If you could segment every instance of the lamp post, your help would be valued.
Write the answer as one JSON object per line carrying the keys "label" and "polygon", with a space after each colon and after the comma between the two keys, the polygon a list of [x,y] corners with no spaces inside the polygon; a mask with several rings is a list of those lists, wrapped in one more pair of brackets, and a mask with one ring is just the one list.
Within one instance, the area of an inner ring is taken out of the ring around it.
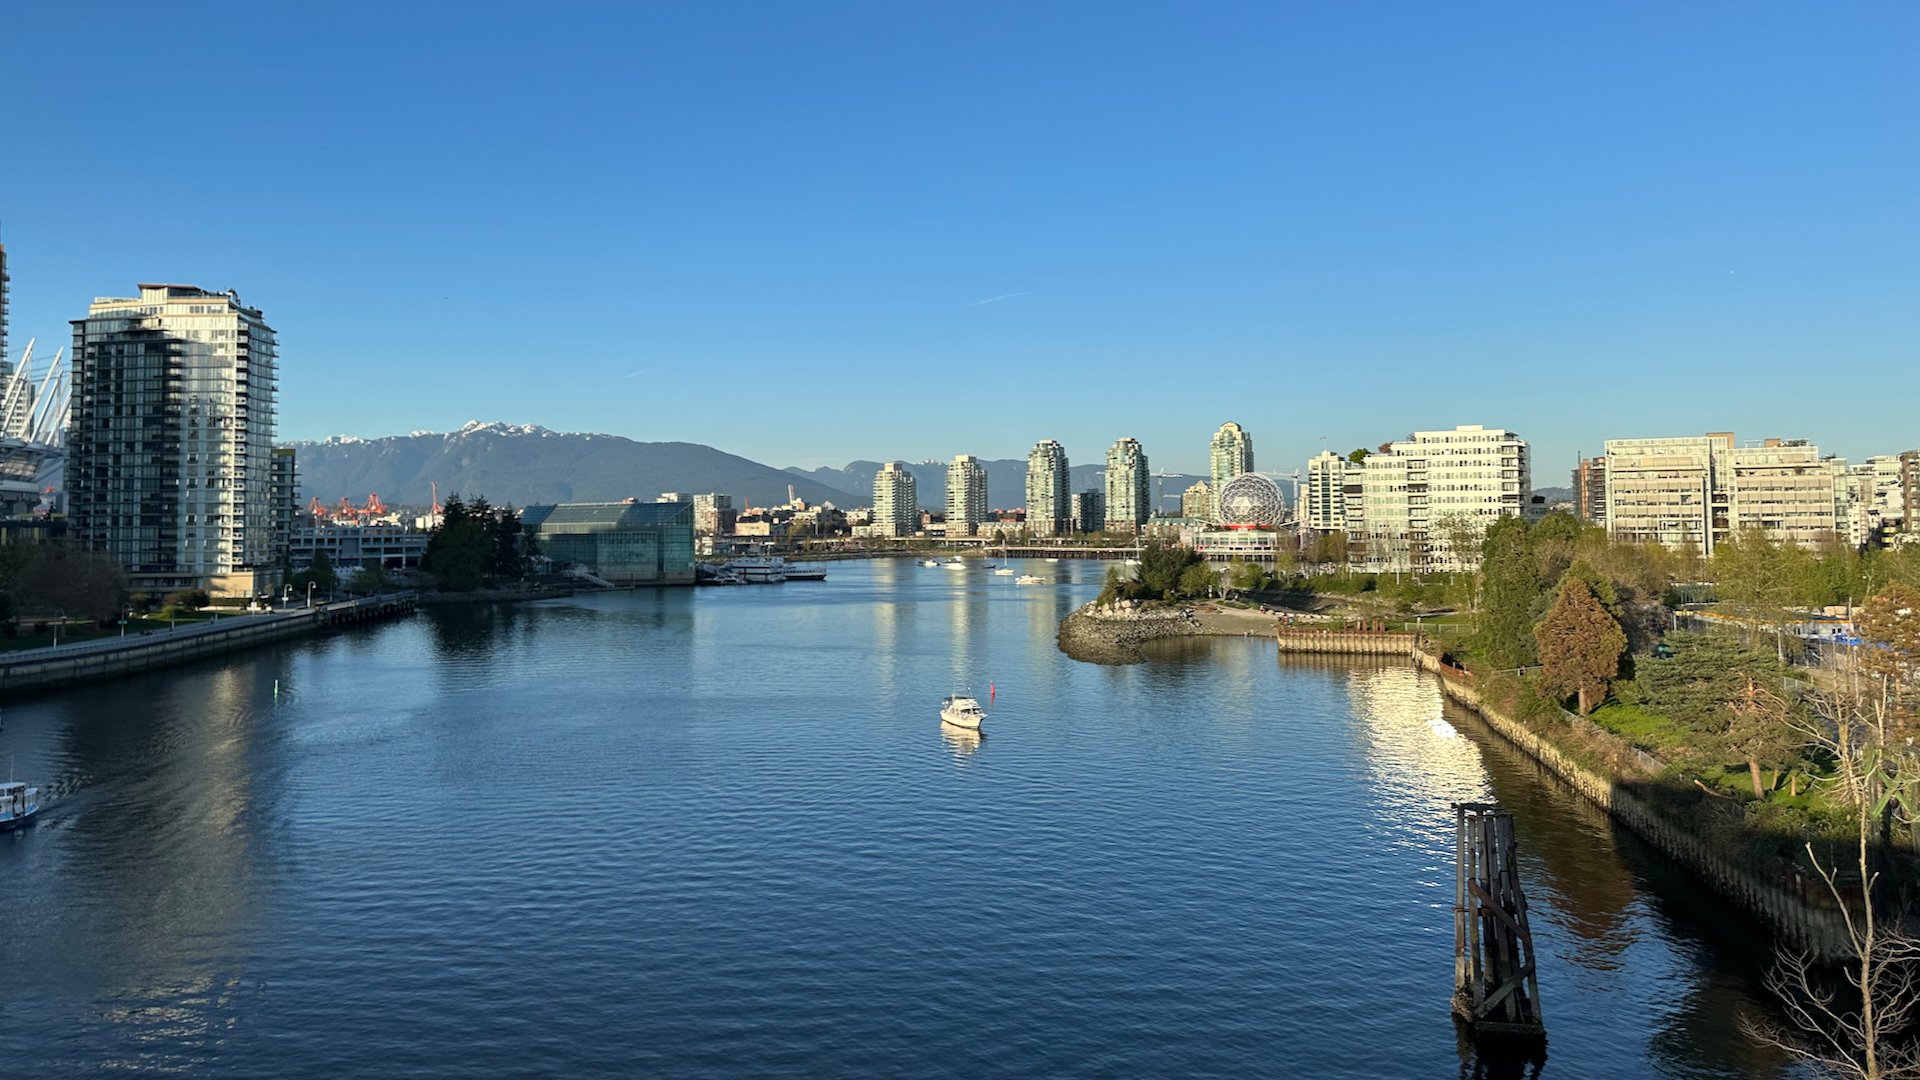
{"label": "lamp post", "polygon": [[283,610],[290,605],[291,591],[291,584],[283,584]]}
{"label": "lamp post", "polygon": [[56,608],[56,619],[53,629],[53,637],[52,646],[57,648],[59,641],[59,637],[61,626],[66,618],[66,614],[63,608]]}
{"label": "lamp post", "polygon": [[313,591],[318,582],[310,582],[307,588],[307,602],[306,606],[310,609],[313,605]]}

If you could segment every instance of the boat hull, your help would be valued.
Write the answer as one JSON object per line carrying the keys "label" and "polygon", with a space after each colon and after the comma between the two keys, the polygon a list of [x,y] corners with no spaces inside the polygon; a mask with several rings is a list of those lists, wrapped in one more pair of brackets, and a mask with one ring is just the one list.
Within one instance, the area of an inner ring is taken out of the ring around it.
{"label": "boat hull", "polygon": [[23,828],[31,824],[37,817],[40,808],[36,805],[23,815],[0,819],[0,832],[6,832]]}
{"label": "boat hull", "polygon": [[981,731],[983,717],[976,714],[953,714],[946,710],[942,710],[941,717],[942,723],[959,729],[971,731]]}

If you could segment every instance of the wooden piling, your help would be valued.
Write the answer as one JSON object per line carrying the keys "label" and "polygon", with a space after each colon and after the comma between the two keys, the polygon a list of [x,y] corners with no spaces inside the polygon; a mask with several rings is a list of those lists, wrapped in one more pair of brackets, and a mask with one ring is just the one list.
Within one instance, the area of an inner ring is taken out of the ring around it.
{"label": "wooden piling", "polygon": [[1519,882],[1512,813],[1486,803],[1456,803],[1456,986],[1451,1007],[1476,1034],[1536,1040],[1545,1040],[1533,944],[1524,893]]}

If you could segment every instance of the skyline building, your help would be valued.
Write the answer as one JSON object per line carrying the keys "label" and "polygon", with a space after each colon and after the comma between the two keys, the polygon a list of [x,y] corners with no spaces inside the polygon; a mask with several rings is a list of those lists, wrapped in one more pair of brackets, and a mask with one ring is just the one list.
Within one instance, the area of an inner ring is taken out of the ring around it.
{"label": "skyline building", "polygon": [[1531,501],[1530,468],[1527,443],[1512,431],[1464,424],[1451,430],[1416,432],[1369,455],[1358,465],[1358,484],[1345,484],[1344,498],[1350,557],[1357,568],[1376,571],[1458,571],[1476,564],[1478,537],[1501,516],[1523,517]]}
{"label": "skyline building", "polygon": [[1323,451],[1308,462],[1306,479],[1301,495],[1300,518],[1303,529],[1325,533],[1347,530],[1346,496],[1350,472],[1357,474],[1358,468],[1342,456],[1329,451]]}
{"label": "skyline building", "polygon": [[277,339],[258,309],[243,305],[234,291],[217,293],[186,285],[140,284],[138,297],[94,299],[85,318],[73,320],[72,379],[68,473],[72,530],[83,547],[109,555],[126,570],[136,590],[159,592],[197,587],[221,595],[258,595],[278,558],[272,456],[276,422]]}
{"label": "skyline building", "polygon": [[1190,485],[1180,497],[1181,517],[1199,521],[1211,521],[1214,514],[1213,487],[1205,480]]}
{"label": "skyline building", "polygon": [[1873,498],[1872,489],[1839,458],[1823,457],[1818,447],[1804,439],[1767,438],[1754,445],[1740,446],[1732,432],[1711,432],[1701,436],[1606,440],[1604,462],[1605,524],[1611,536],[1678,549],[1689,546],[1706,556],[1744,529],[1761,528],[1773,539],[1812,549],[1831,537],[1865,543],[1867,505]]}
{"label": "skyline building", "polygon": [[1581,457],[1573,473],[1572,483],[1575,503],[1575,514],[1581,521],[1604,526],[1606,522],[1606,456],[1592,458]]}
{"label": "skyline building", "polygon": [[285,564],[290,556],[292,535],[299,512],[297,450],[293,447],[276,447],[272,450],[270,473],[274,528],[275,562]]}
{"label": "skyline building", "polygon": [[1123,437],[1115,442],[1108,452],[1104,486],[1106,526],[1109,530],[1137,532],[1151,516],[1151,478],[1148,458],[1141,444],[1131,437]]}
{"label": "skyline building", "polygon": [[713,493],[705,493],[692,495],[693,519],[696,535],[705,536],[718,536],[731,535],[737,522],[738,512],[731,494]]}
{"label": "skyline building", "polygon": [[10,352],[8,339],[10,294],[10,279],[7,266],[6,249],[4,243],[0,241],[0,371],[11,372],[14,358]]}
{"label": "skyline building", "polygon": [[878,535],[892,537],[913,536],[920,527],[915,478],[902,461],[889,461],[875,474],[873,496],[873,524]]}
{"label": "skyline building", "polygon": [[1072,512],[1072,529],[1077,532],[1094,532],[1105,528],[1106,521],[1106,506],[1104,493],[1099,489],[1089,489],[1073,495],[1071,500]]}
{"label": "skyline building", "polygon": [[1070,467],[1064,447],[1055,440],[1047,439],[1036,443],[1029,454],[1025,490],[1028,527],[1035,536],[1057,536],[1072,530],[1072,517]]}
{"label": "skyline building", "polygon": [[[1211,439],[1209,461],[1209,490],[1215,498],[1238,476],[1254,471],[1254,452],[1252,438],[1237,422],[1229,421],[1222,424]],[[1218,506],[1211,506],[1206,516],[1209,521],[1217,522],[1220,517]]]}
{"label": "skyline building", "polygon": [[987,473],[977,456],[959,453],[947,466],[946,487],[946,533],[948,537],[978,535],[980,526],[987,518]]}

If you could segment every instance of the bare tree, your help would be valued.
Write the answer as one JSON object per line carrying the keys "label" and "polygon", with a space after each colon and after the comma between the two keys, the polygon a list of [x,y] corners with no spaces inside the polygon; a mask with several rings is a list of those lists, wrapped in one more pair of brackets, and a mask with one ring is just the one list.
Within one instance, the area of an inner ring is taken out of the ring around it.
{"label": "bare tree", "polygon": [[1880,879],[1871,855],[1881,816],[1891,813],[1914,819],[1915,804],[1902,796],[1901,775],[1912,775],[1914,762],[1893,760],[1913,749],[1890,742],[1898,711],[1878,680],[1865,675],[1857,662],[1845,661],[1823,669],[1823,689],[1811,696],[1813,708],[1795,721],[1804,737],[1831,755],[1836,773],[1828,780],[1851,815],[1856,843],[1848,870],[1858,874],[1859,895],[1850,897],[1837,859],[1824,864],[1811,842],[1806,849],[1815,870],[1836,901],[1846,934],[1846,957],[1841,966],[1843,989],[1824,977],[1815,961],[1803,952],[1782,952],[1766,983],[1779,998],[1791,1028],[1748,1017],[1744,1024],[1749,1034],[1805,1060],[1822,1075],[1877,1080],[1920,1076],[1920,1049],[1907,1030],[1920,1014],[1920,942],[1899,929],[1899,912],[1883,912],[1875,894]]}

